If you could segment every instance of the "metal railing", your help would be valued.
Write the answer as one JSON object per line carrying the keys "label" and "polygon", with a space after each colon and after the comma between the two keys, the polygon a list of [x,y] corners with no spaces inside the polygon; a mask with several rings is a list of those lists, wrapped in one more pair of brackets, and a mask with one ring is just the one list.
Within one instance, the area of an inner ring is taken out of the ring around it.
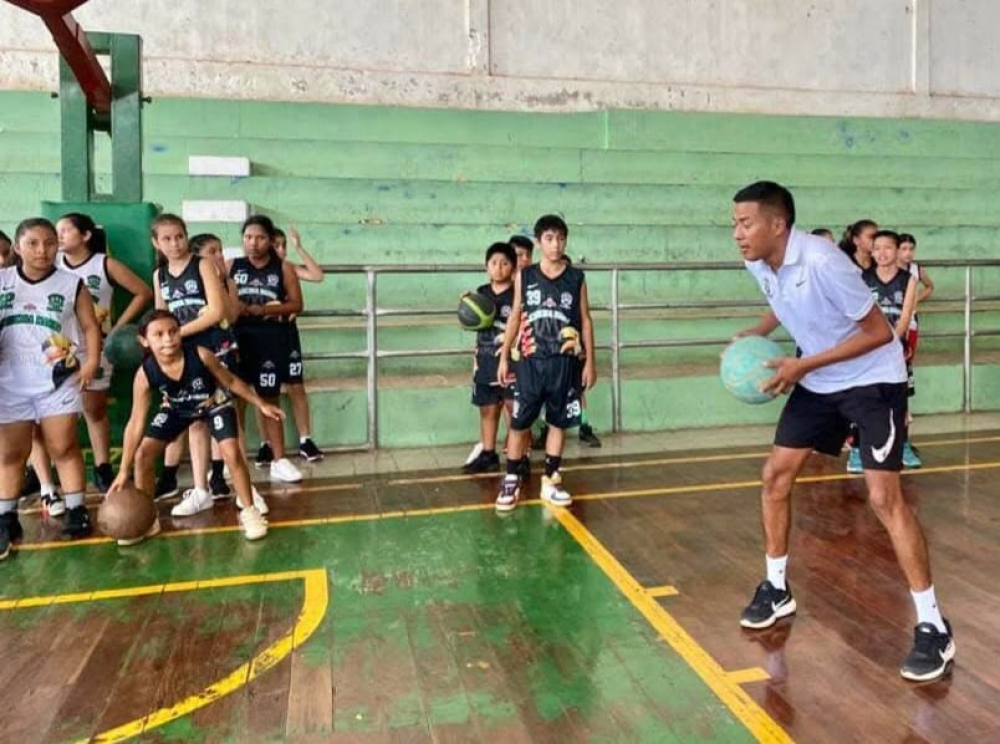
{"label": "metal railing", "polygon": [[[412,265],[396,264],[374,265],[322,265],[324,274],[364,274],[366,281],[366,302],[363,310],[307,310],[299,317],[364,318],[367,348],[359,351],[305,353],[304,361],[366,359],[367,441],[363,445],[343,449],[376,449],[379,445],[378,416],[378,363],[380,359],[470,355],[471,347],[431,349],[386,350],[378,348],[378,319],[397,316],[447,316],[455,314],[454,308],[391,308],[378,306],[378,276],[388,274],[482,274],[482,265]],[[611,337],[609,341],[595,341],[596,350],[611,351],[612,431],[622,431],[622,350],[712,346],[724,347],[732,338],[696,338],[643,340],[626,342],[621,339],[622,311],[675,310],[735,310],[766,309],[765,300],[737,300],[623,303],[620,299],[621,274],[633,272],[690,272],[694,271],[727,272],[746,271],[742,263],[697,262],[652,263],[582,264],[587,272],[606,272],[610,274],[609,304],[591,304],[591,309],[610,313]],[[974,330],[972,321],[976,302],[1000,302],[1000,295],[973,296],[973,269],[987,267],[1000,269],[1000,260],[941,261],[920,261],[922,266],[933,268],[964,268],[964,291],[961,297],[933,297],[921,304],[961,303],[964,323],[963,332],[921,332],[921,338],[963,338],[963,369],[962,408],[965,413],[972,412],[972,338],[1000,335],[1000,330]]]}

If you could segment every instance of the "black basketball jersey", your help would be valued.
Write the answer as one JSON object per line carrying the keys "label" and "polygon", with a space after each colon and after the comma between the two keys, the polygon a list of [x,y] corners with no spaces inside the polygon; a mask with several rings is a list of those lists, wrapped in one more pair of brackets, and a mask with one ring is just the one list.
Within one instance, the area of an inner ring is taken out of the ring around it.
{"label": "black basketball jersey", "polygon": [[895,327],[901,315],[911,274],[900,268],[889,282],[884,282],[878,277],[876,267],[873,266],[862,274],[864,280],[871,290],[875,302],[881,309],[891,325]]}
{"label": "black basketball jersey", "polygon": [[[230,274],[236,284],[240,302],[246,305],[263,305],[274,302],[282,303],[286,301],[287,295],[284,284],[283,261],[272,251],[266,264],[259,268],[253,265],[249,258],[241,257],[234,260],[231,266]],[[241,326],[258,325],[265,323],[282,322],[286,319],[281,316],[241,316],[237,324]]]}
{"label": "black basketball jersey", "polygon": [[[167,266],[162,266],[159,270],[159,283],[161,295],[167,307],[178,319],[182,326],[196,319],[208,304],[207,293],[200,272],[201,258],[193,254],[181,274],[175,277],[171,275]],[[228,323],[224,323],[209,328],[193,336],[185,337],[185,343],[204,346],[217,353],[233,345],[232,331],[228,329]]]}
{"label": "black basketball jersey", "polygon": [[198,347],[193,345],[183,345],[182,350],[184,361],[183,371],[180,380],[174,380],[164,373],[153,355],[149,355],[144,359],[142,367],[151,389],[159,391],[163,397],[162,407],[170,409],[183,417],[192,418],[199,417],[209,410],[230,400],[229,394],[219,386],[198,354]]}
{"label": "black basketball jersey", "polygon": [[585,278],[583,271],[568,265],[561,274],[553,279],[546,277],[537,263],[521,271],[521,310],[526,329],[530,333],[533,344],[524,353],[542,358],[560,355],[560,348],[565,340],[560,334],[565,327],[572,327],[579,333],[582,329],[580,303],[582,286]]}
{"label": "black basketball jersey", "polygon": [[498,361],[497,352],[502,344],[508,318],[512,310],[514,294],[512,285],[498,294],[493,291],[491,284],[487,283],[477,288],[476,292],[492,300],[497,310],[491,327],[477,332],[476,345],[477,364],[475,379],[486,384],[495,384],[497,377]]}

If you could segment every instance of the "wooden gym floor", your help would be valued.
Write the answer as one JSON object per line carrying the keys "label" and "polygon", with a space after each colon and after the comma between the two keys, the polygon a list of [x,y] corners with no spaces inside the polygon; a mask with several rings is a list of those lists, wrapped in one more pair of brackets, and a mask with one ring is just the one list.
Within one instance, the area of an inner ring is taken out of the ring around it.
{"label": "wooden gym floor", "polygon": [[[763,573],[758,501],[759,473],[769,430],[754,431],[755,444],[627,454],[618,437],[601,450],[574,450],[563,472],[577,502],[564,512],[530,501],[506,518],[492,511],[497,478],[455,476],[455,469],[405,472],[405,455],[334,456],[302,487],[267,487],[272,533],[255,545],[240,538],[229,502],[195,518],[172,521],[163,503],[165,535],[123,550],[102,538],[66,544],[29,504],[23,511],[26,541],[0,568],[0,740],[13,742],[112,741],[299,742],[844,741],[937,742],[1000,740],[1000,428],[978,430],[963,419],[953,429],[917,437],[926,467],[904,473],[904,492],[927,526],[939,599],[955,630],[959,656],[950,674],[935,684],[911,685],[896,672],[911,643],[913,609],[886,536],[865,504],[862,480],[844,473],[842,462],[814,456],[797,490],[790,576],[800,612],[765,632],[743,632],[736,620]],[[422,461],[440,465],[441,454],[416,454]],[[537,495],[537,472],[526,489]]]}

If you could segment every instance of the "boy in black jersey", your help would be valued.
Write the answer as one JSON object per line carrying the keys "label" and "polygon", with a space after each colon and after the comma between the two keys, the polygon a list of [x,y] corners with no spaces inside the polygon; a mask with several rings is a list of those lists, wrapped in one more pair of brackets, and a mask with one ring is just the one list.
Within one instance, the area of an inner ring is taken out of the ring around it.
{"label": "boy in black jersey", "polygon": [[494,470],[500,465],[496,450],[496,443],[500,412],[503,407],[509,412],[513,395],[512,378],[501,383],[497,377],[498,360],[508,319],[513,305],[513,291],[512,276],[518,257],[509,243],[498,242],[493,244],[486,250],[486,267],[491,281],[477,288],[476,292],[494,301],[496,312],[492,327],[477,332],[475,362],[473,380],[472,404],[479,408],[482,451],[462,468],[465,473],[479,473]]}
{"label": "boy in black jersey", "polygon": [[[579,425],[581,411],[580,392],[593,386],[596,379],[593,332],[584,273],[564,261],[568,231],[566,223],[557,215],[545,215],[536,222],[534,230],[542,256],[540,262],[521,270],[515,278],[514,306],[507,324],[498,367],[498,382],[506,380],[511,358],[511,350],[521,326],[517,379],[507,455],[507,473],[496,501],[496,509],[503,513],[516,507],[520,491],[519,462],[526,449],[528,429],[544,408],[549,428],[541,497],[553,505],[564,506],[571,504],[570,494],[563,488],[559,470],[566,429]],[[580,358],[584,359],[582,376],[579,371]]]}
{"label": "boy in black jersey", "polygon": [[[873,265],[862,273],[862,277],[871,290],[875,302],[881,309],[903,347],[905,359],[910,360],[910,352],[908,348],[909,329],[916,305],[917,281],[909,272],[898,267],[899,236],[892,230],[879,230],[874,234],[872,250]],[[918,467],[923,464],[916,456],[909,441],[908,428],[904,436],[903,455],[904,467]],[[853,442],[848,459],[848,472],[858,473],[863,472],[860,449],[857,442]],[[907,362],[908,395],[912,395],[913,385],[912,366]]]}
{"label": "boy in black jersey", "polygon": [[[280,409],[263,401],[249,386],[224,367],[212,352],[203,346],[181,344],[179,320],[169,311],[160,309],[147,313],[139,328],[140,341],[149,352],[134,378],[131,415],[125,431],[120,471],[108,492],[123,488],[127,481],[129,469],[135,463],[134,484],[152,499],[154,494],[154,466],[167,444],[175,439],[196,421],[206,422],[230,470],[241,509],[239,517],[240,526],[248,540],[260,539],[267,534],[267,522],[254,504],[248,464],[239,445],[237,416],[229,391],[257,406],[266,417],[280,422],[285,416]],[[143,433],[153,391],[162,397],[162,404]],[[154,536],[159,531],[158,519],[144,537]],[[118,542],[127,545],[139,543],[143,538]]]}

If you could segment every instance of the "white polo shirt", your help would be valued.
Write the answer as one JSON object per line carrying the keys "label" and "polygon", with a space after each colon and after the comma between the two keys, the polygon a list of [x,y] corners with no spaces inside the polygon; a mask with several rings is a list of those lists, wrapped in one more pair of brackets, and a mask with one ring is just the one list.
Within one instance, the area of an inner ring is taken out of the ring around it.
{"label": "white polo shirt", "polygon": [[[874,301],[870,290],[862,279],[860,269],[838,248],[825,239],[792,228],[782,265],[775,272],[762,260],[745,262],[747,268],[758,282],[774,313],[793,338],[805,356],[811,356],[835,346],[858,332],[858,323],[873,307]],[[890,342],[858,357],[829,365],[810,372],[799,382],[812,392],[824,394],[870,384],[906,382],[907,377],[901,344],[894,337]]]}

